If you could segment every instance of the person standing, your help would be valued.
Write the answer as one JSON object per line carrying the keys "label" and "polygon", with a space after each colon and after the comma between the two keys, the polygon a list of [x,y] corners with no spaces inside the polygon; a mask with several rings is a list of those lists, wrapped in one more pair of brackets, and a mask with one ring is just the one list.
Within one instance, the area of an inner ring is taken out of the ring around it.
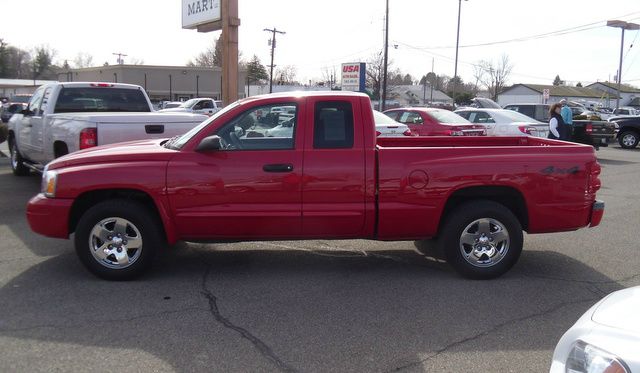
{"label": "person standing", "polygon": [[568,105],[568,103],[566,99],[562,99],[560,102],[562,105],[561,111],[561,115],[565,124],[566,124],[567,140],[568,140],[572,137],[573,127],[572,123],[573,121],[573,113],[571,109]]}
{"label": "person standing", "polygon": [[551,106],[549,112],[550,116],[549,127],[550,132],[549,133],[548,138],[553,139],[557,139],[567,141],[569,140],[567,132],[567,126],[564,121],[561,115],[561,110],[562,104],[556,103]]}

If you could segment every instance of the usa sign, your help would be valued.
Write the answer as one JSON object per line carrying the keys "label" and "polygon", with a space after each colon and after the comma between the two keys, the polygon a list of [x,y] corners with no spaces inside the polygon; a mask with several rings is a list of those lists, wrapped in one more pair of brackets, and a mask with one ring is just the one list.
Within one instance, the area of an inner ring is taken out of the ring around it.
{"label": "usa sign", "polygon": [[342,65],[341,82],[342,90],[354,91],[363,92],[365,91],[366,67],[366,63],[343,63]]}

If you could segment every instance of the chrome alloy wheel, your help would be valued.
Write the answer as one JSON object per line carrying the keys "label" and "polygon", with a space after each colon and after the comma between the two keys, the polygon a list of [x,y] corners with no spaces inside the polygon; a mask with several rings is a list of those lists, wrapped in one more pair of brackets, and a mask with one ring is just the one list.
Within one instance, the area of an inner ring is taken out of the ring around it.
{"label": "chrome alloy wheel", "polygon": [[143,242],[140,232],[134,224],[123,218],[110,217],[100,221],[93,227],[89,236],[89,245],[91,253],[96,261],[105,267],[112,269],[120,269],[127,268],[138,260],[142,252]]}
{"label": "chrome alloy wheel", "polygon": [[501,261],[506,255],[509,249],[510,240],[508,231],[502,223],[497,220],[490,218],[483,218],[475,220],[471,223],[463,230],[459,240],[459,248],[464,259],[470,264],[477,267],[490,267],[495,265]]}
{"label": "chrome alloy wheel", "polygon": [[628,147],[632,147],[635,145],[636,141],[636,136],[635,136],[632,134],[627,134],[622,137],[622,143],[623,145]]}

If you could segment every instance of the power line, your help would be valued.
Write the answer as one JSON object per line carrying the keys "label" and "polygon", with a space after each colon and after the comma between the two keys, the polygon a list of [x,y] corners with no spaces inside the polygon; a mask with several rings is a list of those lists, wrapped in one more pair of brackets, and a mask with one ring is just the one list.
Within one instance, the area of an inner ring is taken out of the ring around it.
{"label": "power line", "polygon": [[[465,45],[460,45],[459,48],[465,48],[503,44],[517,42],[521,42],[568,34],[585,31],[602,27],[606,27],[606,24],[600,24],[607,21],[605,20],[595,22],[582,25],[535,35],[528,36],[505,40]],[[434,47],[414,47],[417,49],[425,49],[429,50],[438,49],[448,49],[455,48],[455,46],[436,46]],[[622,18],[638,14],[640,14],[640,12],[635,12],[613,18]],[[629,19],[631,20],[640,19],[640,17]]]}
{"label": "power line", "polygon": [[273,29],[268,29],[266,27],[263,31],[271,32],[272,34],[272,39],[270,40],[271,52],[270,76],[269,85],[269,93],[272,93],[273,74],[274,64],[274,55],[276,44],[276,33],[285,34],[287,33],[283,31],[279,31],[274,27]]}

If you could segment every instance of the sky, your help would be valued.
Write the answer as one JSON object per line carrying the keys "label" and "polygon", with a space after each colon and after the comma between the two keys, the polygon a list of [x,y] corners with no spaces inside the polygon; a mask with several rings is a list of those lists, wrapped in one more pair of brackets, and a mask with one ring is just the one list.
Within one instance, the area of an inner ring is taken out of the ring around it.
{"label": "sky", "polygon": [[[640,0],[610,0],[606,1],[578,0],[463,0],[461,4],[458,74],[464,82],[474,82],[473,65],[483,60],[496,64],[505,54],[513,67],[507,83],[551,84],[557,74],[569,84],[614,80],[620,58],[621,30],[605,26],[607,20],[616,19],[640,23]],[[0,38],[11,45],[28,50],[42,45],[56,50],[54,62],[73,61],[80,52],[92,55],[94,64],[117,63],[115,53],[125,53],[124,62],[141,61],[149,65],[183,66],[203,51],[220,36],[220,32],[203,33],[181,29],[181,0],[0,0]],[[265,28],[283,30],[286,34],[277,34],[274,65],[295,67],[297,80],[303,83],[320,80],[332,72],[340,73],[340,64],[350,62],[366,62],[383,49],[385,0],[238,0],[241,23],[239,30],[239,50],[246,61],[256,54],[264,65],[270,65],[270,33]],[[418,79],[433,69],[436,74],[453,76],[459,0],[389,0],[389,57],[391,70],[397,69]],[[622,74],[623,83],[640,86],[640,31],[625,31]]]}

